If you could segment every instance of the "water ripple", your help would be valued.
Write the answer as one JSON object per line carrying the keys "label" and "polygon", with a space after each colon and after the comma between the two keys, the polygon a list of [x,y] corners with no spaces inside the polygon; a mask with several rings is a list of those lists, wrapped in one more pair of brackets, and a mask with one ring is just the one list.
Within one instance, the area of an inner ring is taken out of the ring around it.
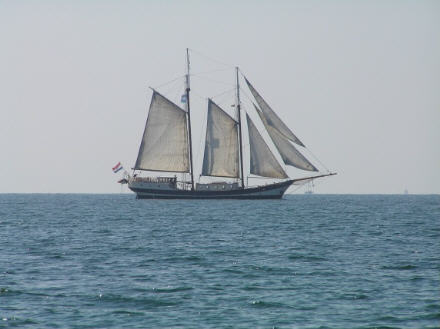
{"label": "water ripple", "polygon": [[440,309],[438,294],[440,261],[438,247],[440,208],[440,196],[407,196],[297,195],[274,201],[183,200],[135,200],[132,195],[0,195],[0,328],[298,328],[438,328]]}

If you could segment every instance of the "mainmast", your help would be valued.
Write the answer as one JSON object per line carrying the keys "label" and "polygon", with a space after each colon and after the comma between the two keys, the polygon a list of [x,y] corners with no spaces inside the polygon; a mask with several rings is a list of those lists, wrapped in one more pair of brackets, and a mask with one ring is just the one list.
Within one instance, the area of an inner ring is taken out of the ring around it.
{"label": "mainmast", "polygon": [[190,157],[191,179],[191,190],[194,190],[194,169],[193,165],[192,144],[191,124],[190,107],[190,65],[189,54],[189,50],[187,47],[186,52],[187,68],[186,81],[185,79],[186,96],[186,108],[188,115],[188,123],[189,145]]}
{"label": "mainmast", "polygon": [[237,66],[236,69],[236,107],[238,115],[239,137],[239,153],[240,163],[241,183],[241,187],[244,188],[244,180],[243,161],[243,154],[242,150],[243,146],[242,139],[242,134],[241,113],[240,95],[239,90],[239,70]]}

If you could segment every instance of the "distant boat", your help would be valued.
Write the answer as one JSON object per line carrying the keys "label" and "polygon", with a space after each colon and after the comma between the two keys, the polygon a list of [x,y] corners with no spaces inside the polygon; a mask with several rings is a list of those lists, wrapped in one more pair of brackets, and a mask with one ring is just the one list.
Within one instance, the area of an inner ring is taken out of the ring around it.
{"label": "distant boat", "polygon": [[[239,69],[236,67],[235,90],[235,115],[231,116],[212,100],[208,97],[205,145],[202,169],[199,177],[209,176],[221,180],[207,183],[196,182],[193,163],[194,159],[192,145],[190,99],[190,76],[189,53],[187,48],[187,70],[185,78],[185,93],[180,100],[186,105],[181,107],[154,89],[143,136],[132,175],[125,176],[129,187],[138,198],[209,199],[280,199],[290,185],[309,182],[317,178],[334,175],[336,173],[327,172],[317,175],[294,179],[290,178],[265,141],[247,112],[245,112],[249,146],[247,155],[243,150],[243,116],[240,98]],[[242,75],[256,103],[253,107],[282,159],[285,165],[292,166],[305,171],[318,172],[317,168],[299,152],[298,146],[304,148],[303,144],[269,106],[245,76]],[[264,185],[250,186],[246,183],[243,162],[248,161],[249,174],[261,178],[269,178],[273,181]],[[151,172],[163,172],[168,174],[151,176]],[[177,174],[185,178],[185,173],[190,175],[189,179],[178,179]],[[148,171],[150,176],[144,176]]]}
{"label": "distant boat", "polygon": [[313,194],[314,192],[314,185],[313,180],[306,184],[307,187],[304,193],[305,194]]}

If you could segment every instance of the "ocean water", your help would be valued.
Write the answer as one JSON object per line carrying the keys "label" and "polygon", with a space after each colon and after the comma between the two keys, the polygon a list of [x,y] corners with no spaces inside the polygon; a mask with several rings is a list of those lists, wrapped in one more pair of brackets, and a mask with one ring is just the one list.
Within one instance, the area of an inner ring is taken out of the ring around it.
{"label": "ocean water", "polygon": [[0,328],[292,328],[440,328],[440,196],[393,195],[291,195],[282,200],[252,201],[199,200],[195,201],[160,200],[136,200],[133,195],[84,195],[2,194],[0,198]]}

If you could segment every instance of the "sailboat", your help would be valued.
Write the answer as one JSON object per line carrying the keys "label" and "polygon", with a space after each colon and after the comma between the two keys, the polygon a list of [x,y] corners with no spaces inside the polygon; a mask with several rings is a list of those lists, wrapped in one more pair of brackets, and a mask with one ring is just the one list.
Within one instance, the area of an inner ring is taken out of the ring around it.
{"label": "sailboat", "polygon": [[[154,89],[152,95],[142,140],[132,174],[128,174],[125,181],[139,199],[163,198],[174,199],[280,199],[291,185],[306,183],[318,178],[336,174],[328,172],[300,178],[290,178],[282,166],[292,166],[301,170],[318,173],[318,169],[298,150],[298,146],[304,148],[305,146],[278,116],[239,69],[235,67],[235,115],[229,114],[212,99],[208,98],[205,142],[203,160],[200,176],[196,183],[191,129],[190,84],[190,72],[189,49],[186,50],[186,59],[185,92],[182,96],[182,107]],[[243,110],[240,95],[239,73],[243,76],[246,85],[255,100],[253,107],[279,155],[283,164],[276,157],[248,113]],[[249,176],[271,180],[265,184],[249,185]],[[245,124],[247,128],[247,152],[244,152]],[[211,177],[215,181],[201,182],[200,177]],[[245,175],[244,168],[248,169]]]}

